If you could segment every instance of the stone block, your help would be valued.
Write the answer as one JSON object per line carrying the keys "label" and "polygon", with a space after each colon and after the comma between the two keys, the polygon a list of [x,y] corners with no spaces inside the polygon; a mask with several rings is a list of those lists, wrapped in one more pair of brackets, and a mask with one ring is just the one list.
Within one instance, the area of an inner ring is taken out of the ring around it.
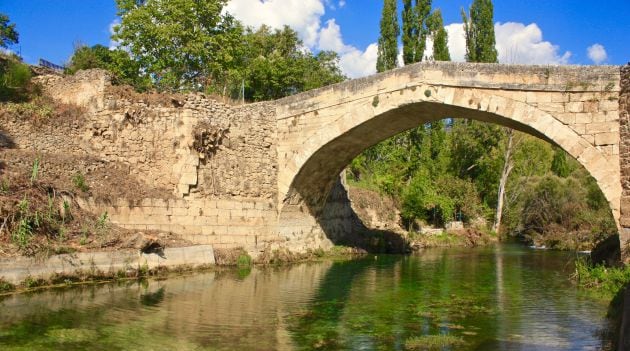
{"label": "stone block", "polygon": [[[609,132],[605,133],[600,133],[595,135],[595,145],[614,145],[619,143],[619,133],[617,132]],[[612,149],[610,153],[612,154]]]}
{"label": "stone block", "polygon": [[615,100],[603,100],[599,102],[599,110],[602,111],[618,111],[619,109],[619,102]]}
{"label": "stone block", "polygon": [[600,122],[596,123],[591,123],[586,125],[586,133],[589,134],[593,134],[613,132],[619,132],[619,124],[614,122]]}
{"label": "stone block", "polygon": [[551,114],[560,113],[564,112],[564,105],[561,103],[556,103],[549,102],[545,103],[538,103],[536,107],[544,111],[551,113]]}
{"label": "stone block", "polygon": [[585,112],[584,109],[584,103],[582,102],[568,102],[570,103],[565,103],[565,112],[572,112],[574,113]]}
{"label": "stone block", "polygon": [[590,112],[594,113],[599,111],[599,101],[597,100],[591,100],[583,102],[584,106],[584,112]]}
{"label": "stone block", "polygon": [[189,172],[182,173],[182,174],[180,178],[180,184],[194,185],[197,184],[197,173]]}

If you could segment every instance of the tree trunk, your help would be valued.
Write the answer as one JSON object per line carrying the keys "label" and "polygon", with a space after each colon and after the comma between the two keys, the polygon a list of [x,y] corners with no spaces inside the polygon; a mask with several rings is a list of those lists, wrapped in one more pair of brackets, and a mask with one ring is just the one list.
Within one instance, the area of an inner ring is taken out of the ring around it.
{"label": "tree trunk", "polygon": [[503,208],[505,194],[505,190],[508,178],[513,168],[512,160],[511,160],[513,145],[513,136],[514,132],[511,128],[507,130],[508,137],[508,141],[505,153],[504,164],[500,180],[498,192],[497,204],[495,221],[493,225],[492,230],[497,233],[499,232],[501,223]]}

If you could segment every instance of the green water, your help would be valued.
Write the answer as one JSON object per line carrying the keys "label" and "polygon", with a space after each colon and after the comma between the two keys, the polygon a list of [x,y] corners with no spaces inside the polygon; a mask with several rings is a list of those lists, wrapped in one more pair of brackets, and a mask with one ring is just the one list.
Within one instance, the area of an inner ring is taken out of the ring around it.
{"label": "green water", "polygon": [[28,295],[23,294],[0,299],[0,350],[380,350],[406,350],[418,336],[447,335],[459,340],[459,344],[436,349],[451,350],[600,350],[602,343],[599,334],[605,324],[606,302],[589,296],[571,285],[572,255],[555,252],[531,250],[516,246],[503,246],[498,248],[430,250],[411,256],[373,256],[353,261],[308,263],[279,268],[254,269],[250,272],[217,272],[138,283],[122,283],[52,290]]}

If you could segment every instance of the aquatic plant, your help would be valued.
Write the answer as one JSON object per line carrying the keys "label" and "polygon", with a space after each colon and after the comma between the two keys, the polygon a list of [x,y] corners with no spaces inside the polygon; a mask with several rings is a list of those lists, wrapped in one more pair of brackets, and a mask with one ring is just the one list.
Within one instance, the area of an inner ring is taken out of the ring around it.
{"label": "aquatic plant", "polygon": [[460,346],[465,343],[462,338],[450,335],[442,335],[427,335],[416,337],[409,338],[405,342],[405,349],[410,350],[440,350],[446,347]]}

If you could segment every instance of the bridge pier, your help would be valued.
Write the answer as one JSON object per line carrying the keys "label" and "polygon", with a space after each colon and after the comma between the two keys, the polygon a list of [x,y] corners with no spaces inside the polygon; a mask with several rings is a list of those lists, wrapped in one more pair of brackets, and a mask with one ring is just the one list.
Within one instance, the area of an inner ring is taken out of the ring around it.
{"label": "bridge pier", "polygon": [[620,134],[620,165],[621,173],[622,195],[621,202],[620,233],[619,232],[620,239],[622,259],[625,263],[630,264],[630,63],[621,68],[621,78],[619,102]]}

